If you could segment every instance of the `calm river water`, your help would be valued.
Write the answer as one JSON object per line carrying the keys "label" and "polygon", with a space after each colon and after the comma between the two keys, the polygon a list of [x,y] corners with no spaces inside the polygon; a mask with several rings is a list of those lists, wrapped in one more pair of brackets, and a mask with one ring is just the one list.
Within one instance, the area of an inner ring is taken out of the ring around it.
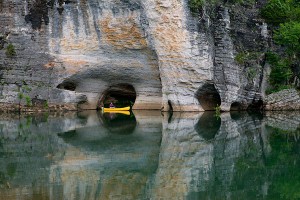
{"label": "calm river water", "polygon": [[158,111],[136,111],[130,115],[118,114],[102,114],[95,111],[88,112],[74,112],[50,114],[45,113],[24,115],[8,114],[0,114],[0,199],[7,200],[15,199],[22,200],[45,200],[76,199],[80,200],[99,199],[103,200],[112,199],[164,199],[168,200],[181,199],[207,199],[211,200],[228,199],[300,199],[300,112],[276,112],[259,114],[243,113],[224,113],[219,117],[215,116],[213,112],[199,113],[183,113],[163,114]]}

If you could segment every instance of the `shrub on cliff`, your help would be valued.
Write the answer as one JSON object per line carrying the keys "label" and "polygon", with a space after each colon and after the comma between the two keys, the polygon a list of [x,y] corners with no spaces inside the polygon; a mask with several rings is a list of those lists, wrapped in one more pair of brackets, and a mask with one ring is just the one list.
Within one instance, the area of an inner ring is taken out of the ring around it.
{"label": "shrub on cliff", "polygon": [[16,55],[16,52],[13,44],[10,43],[7,47],[6,50],[6,52],[5,52],[8,57],[12,57]]}
{"label": "shrub on cliff", "polygon": [[281,46],[272,46],[278,50],[279,54],[270,54],[270,53],[266,55],[267,61],[271,66],[271,72],[269,77],[269,81],[272,88],[272,93],[288,87],[292,86],[290,78],[296,77],[300,78],[295,69],[299,68],[300,42],[300,5],[299,0],[269,0],[265,6],[261,10],[261,16],[272,26],[269,26],[273,32],[273,36],[274,42]]}
{"label": "shrub on cliff", "polygon": [[287,47],[287,52],[290,56],[294,57],[297,56],[295,55],[300,53],[300,23],[298,22],[289,22],[281,24],[280,25],[279,29],[274,31],[274,39],[276,43],[284,46]]}
{"label": "shrub on cliff", "polygon": [[189,0],[188,3],[190,10],[193,15],[198,14],[202,12],[201,9],[202,11],[203,6],[215,6],[219,3],[221,2],[218,0]]}
{"label": "shrub on cliff", "polygon": [[189,7],[192,13],[197,13],[200,8],[202,8],[203,4],[204,6],[205,0],[189,0]]}
{"label": "shrub on cliff", "polygon": [[270,0],[261,10],[261,14],[266,20],[269,23],[277,24],[285,22],[290,16],[291,14],[291,8],[289,3],[287,3],[283,0]]}
{"label": "shrub on cliff", "polygon": [[283,59],[278,55],[277,54],[272,52],[268,52],[267,54],[266,52],[266,60],[271,66],[271,72],[269,76],[269,82],[272,88],[268,88],[268,89],[267,93],[271,93],[279,91],[283,89],[286,89],[291,87],[290,82],[290,80],[293,74],[292,73],[289,59]]}

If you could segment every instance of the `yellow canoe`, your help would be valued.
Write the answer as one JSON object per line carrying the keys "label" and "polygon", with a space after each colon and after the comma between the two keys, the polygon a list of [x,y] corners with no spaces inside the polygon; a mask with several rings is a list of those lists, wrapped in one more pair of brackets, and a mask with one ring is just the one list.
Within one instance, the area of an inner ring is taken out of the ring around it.
{"label": "yellow canoe", "polygon": [[104,111],[104,113],[114,113],[119,114],[130,115],[130,111]]}
{"label": "yellow canoe", "polygon": [[103,108],[103,111],[106,112],[121,111],[129,111],[130,110],[130,106],[126,107],[118,108]]}

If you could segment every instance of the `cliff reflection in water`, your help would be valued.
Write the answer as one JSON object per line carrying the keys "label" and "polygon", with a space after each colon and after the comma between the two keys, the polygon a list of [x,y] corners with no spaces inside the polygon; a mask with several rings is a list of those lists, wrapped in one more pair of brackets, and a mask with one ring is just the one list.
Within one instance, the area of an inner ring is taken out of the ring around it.
{"label": "cliff reflection in water", "polygon": [[213,113],[175,113],[171,116],[167,113],[139,111],[129,115],[114,114],[110,115],[93,112],[69,113],[62,114],[16,115],[0,115],[0,199],[184,199],[299,199],[300,173],[300,148],[299,135],[300,114],[296,112],[255,114],[243,113],[223,113],[219,118]]}

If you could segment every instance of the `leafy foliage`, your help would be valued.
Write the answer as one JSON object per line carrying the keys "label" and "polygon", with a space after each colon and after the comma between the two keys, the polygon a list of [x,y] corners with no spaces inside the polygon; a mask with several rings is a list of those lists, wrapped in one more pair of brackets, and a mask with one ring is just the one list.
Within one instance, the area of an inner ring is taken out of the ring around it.
{"label": "leafy foliage", "polygon": [[215,108],[215,114],[216,118],[220,118],[221,114],[221,108],[217,103],[217,106]]}
{"label": "leafy foliage", "polygon": [[261,14],[266,20],[266,21],[272,25],[274,35],[273,38],[276,44],[280,45],[284,51],[279,55],[281,56],[270,53],[266,54],[267,61],[271,66],[272,71],[271,72],[269,79],[272,88],[269,88],[269,92],[273,92],[292,87],[289,83],[290,80],[293,75],[291,68],[296,68],[299,62],[300,46],[300,5],[299,0],[269,0],[267,4],[261,9]]}
{"label": "leafy foliage", "polygon": [[192,13],[196,13],[198,10],[199,9],[204,5],[205,1],[206,0],[189,0],[189,6]]}
{"label": "leafy foliage", "polygon": [[[201,10],[203,7],[204,6],[215,6],[219,3],[221,3],[221,1],[219,0],[189,0],[188,3],[191,13],[194,15],[201,12]],[[244,1],[242,0],[237,0],[240,1]],[[248,0],[250,1],[252,0]]]}
{"label": "leafy foliage", "polygon": [[288,59],[281,59],[277,54],[270,52],[269,51],[266,55],[266,60],[271,66],[271,72],[269,76],[269,83],[273,86],[266,92],[269,93],[276,92],[281,90],[290,88],[289,82],[292,76],[292,72],[290,67],[290,63]]}
{"label": "leafy foliage", "polygon": [[28,94],[24,94],[30,92],[31,90],[31,88],[26,85],[23,85],[23,86],[19,88],[18,96],[19,102],[19,108],[21,105],[22,98],[23,100],[25,97],[26,105],[28,106],[32,106],[32,102],[31,98]]}
{"label": "leafy foliage", "polygon": [[281,24],[280,23],[280,28],[274,32],[274,39],[276,43],[286,46],[289,54],[293,55],[294,54],[300,53],[300,22],[289,22]]}
{"label": "leafy foliage", "polygon": [[16,52],[13,44],[10,43],[7,47],[6,50],[6,52],[5,52],[8,57],[12,57],[16,55]]}
{"label": "leafy foliage", "polygon": [[277,24],[284,22],[285,22],[286,19],[289,18],[291,9],[289,4],[282,0],[270,0],[266,5],[261,11],[262,16],[266,19],[268,23],[272,23]]}
{"label": "leafy foliage", "polygon": [[31,99],[29,95],[25,95],[26,104],[27,106],[31,106],[32,104],[31,103]]}

